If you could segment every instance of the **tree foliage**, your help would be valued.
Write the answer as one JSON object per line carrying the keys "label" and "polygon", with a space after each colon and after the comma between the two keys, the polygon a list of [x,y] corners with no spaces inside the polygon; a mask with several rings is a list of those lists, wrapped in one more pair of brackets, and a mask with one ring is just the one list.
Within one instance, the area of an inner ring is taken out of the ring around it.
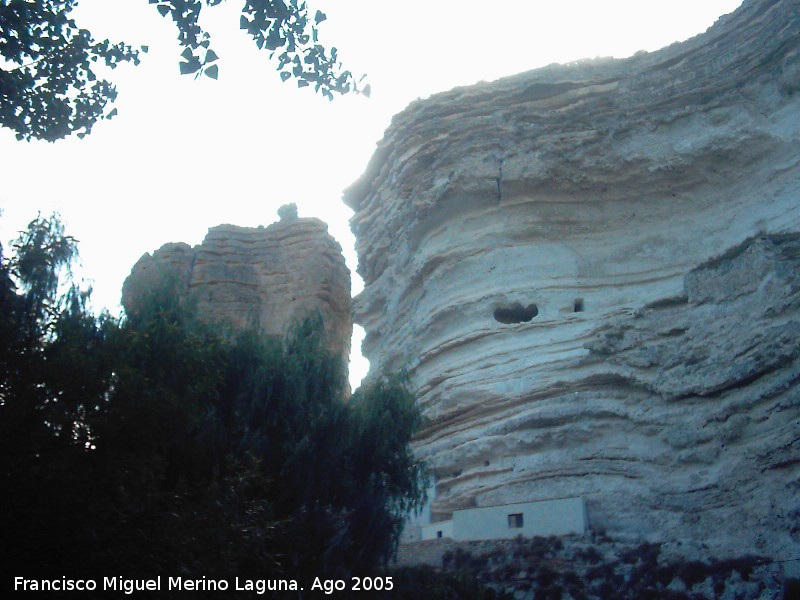
{"label": "tree foliage", "polygon": [[9,259],[0,255],[0,486],[0,559],[7,570],[26,575],[72,576],[181,574],[226,577],[251,574],[297,578],[367,572],[391,555],[405,514],[422,501],[425,480],[407,445],[422,418],[400,376],[388,376],[347,400],[342,365],[326,348],[318,316],[295,325],[283,340],[254,333],[225,334],[199,321],[191,305],[178,299],[169,285],[154,290],[125,321],[95,316],[87,308],[88,294],[69,282],[67,267],[77,248],[55,219],[39,219],[22,235]]}
{"label": "tree foliage", "polygon": [[[116,109],[109,110],[117,95],[115,86],[101,75],[98,64],[113,68],[124,62],[140,63],[140,51],[147,52],[147,46],[136,49],[122,42],[96,41],[90,31],[77,25],[70,13],[78,0],[0,0],[0,125],[15,130],[18,139],[39,139],[54,141],[74,133],[81,137],[89,133],[98,119],[114,117]],[[329,49],[319,43],[318,25],[327,18],[320,10],[311,17],[307,3],[296,0],[245,0],[239,25],[261,50],[265,50],[277,63],[277,68],[283,81],[294,78],[300,87],[311,86],[327,98],[359,89],[351,72],[343,69],[334,46]],[[210,35],[198,24],[202,9],[222,4],[223,0],[148,0],[163,17],[171,18],[177,28],[182,60],[179,64],[181,74],[204,74],[214,79],[218,77],[217,54],[212,48]]]}

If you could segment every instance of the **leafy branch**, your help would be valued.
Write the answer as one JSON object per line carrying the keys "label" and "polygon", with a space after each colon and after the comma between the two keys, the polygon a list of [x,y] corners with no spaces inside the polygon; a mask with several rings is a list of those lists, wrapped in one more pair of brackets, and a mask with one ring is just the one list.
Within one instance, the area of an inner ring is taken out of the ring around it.
{"label": "leafy branch", "polygon": [[[90,31],[78,27],[70,15],[78,0],[0,0],[0,59],[14,66],[0,68],[0,126],[12,129],[20,140],[40,139],[54,142],[74,133],[81,137],[87,135],[98,120],[114,118],[117,109],[106,111],[118,95],[113,83],[97,75],[93,67],[99,63],[113,69],[124,61],[139,65],[141,52],[147,52],[147,45],[137,50],[123,42],[95,41]],[[253,40],[258,48],[269,52],[270,59],[277,61],[277,69],[283,82],[295,78],[299,87],[313,86],[316,91],[328,99],[351,92],[369,94],[369,85],[360,87],[363,77],[357,81],[349,70],[344,69],[335,47],[328,49],[319,43],[318,25],[328,18],[319,10],[311,18],[307,3],[296,0],[245,0],[239,25]],[[182,50],[179,66],[181,74],[204,75],[217,80],[219,74],[218,55],[211,47],[211,35],[198,24],[202,8],[219,5],[224,0],[148,0],[163,17],[170,17],[177,27],[177,38]]]}

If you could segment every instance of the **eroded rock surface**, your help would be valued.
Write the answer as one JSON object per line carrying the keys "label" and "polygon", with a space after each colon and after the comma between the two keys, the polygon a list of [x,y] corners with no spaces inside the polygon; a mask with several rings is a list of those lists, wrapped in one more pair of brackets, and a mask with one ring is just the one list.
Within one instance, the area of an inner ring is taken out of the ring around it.
{"label": "eroded rock surface", "polygon": [[421,434],[416,450],[430,462],[440,482],[433,511],[443,516],[457,508],[573,496],[586,497],[590,524],[616,535],[708,545],[717,554],[754,552],[787,559],[800,551],[800,446],[798,248],[800,225],[800,0],[751,0],[700,36],[655,53],[553,66],[494,82],[461,88],[415,103],[394,119],[363,177],[347,191],[365,289],[355,301],[356,320],[368,331],[363,349],[373,369],[407,367],[431,425]]}
{"label": "eroded rock surface", "polygon": [[202,244],[193,248],[183,243],[166,244],[152,254],[145,254],[134,266],[123,287],[122,304],[129,311],[134,308],[142,292],[157,284],[164,276],[175,277],[180,293],[191,296],[197,301],[199,314],[210,321],[237,327],[255,326],[267,334],[282,335],[289,325],[315,311],[320,311],[333,350],[340,354],[346,363],[349,353],[352,326],[350,294],[350,274],[338,243],[327,233],[327,224],[315,218],[298,218],[294,213],[267,227],[252,228],[224,225],[211,228]]}

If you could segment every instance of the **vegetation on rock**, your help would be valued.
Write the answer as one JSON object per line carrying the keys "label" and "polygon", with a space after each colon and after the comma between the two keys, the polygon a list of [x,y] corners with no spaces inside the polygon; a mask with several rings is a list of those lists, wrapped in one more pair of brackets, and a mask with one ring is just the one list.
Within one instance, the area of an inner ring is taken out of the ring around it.
{"label": "vegetation on rock", "polygon": [[[400,572],[404,578],[411,580],[428,578],[435,582],[435,589],[447,589],[446,593],[432,597],[467,599],[501,597],[546,599],[603,600],[610,598],[638,600],[643,598],[682,600],[707,600],[713,598],[751,598],[778,597],[782,586],[780,572],[763,557],[747,556],[729,559],[686,560],[677,555],[666,556],[659,544],[636,544],[617,542],[599,533],[592,538],[522,537],[511,540],[459,544],[442,555],[442,568],[434,570],[429,566],[404,567]],[[465,589],[461,582],[474,581],[472,589]],[[783,585],[786,590],[791,583],[787,580]]]}

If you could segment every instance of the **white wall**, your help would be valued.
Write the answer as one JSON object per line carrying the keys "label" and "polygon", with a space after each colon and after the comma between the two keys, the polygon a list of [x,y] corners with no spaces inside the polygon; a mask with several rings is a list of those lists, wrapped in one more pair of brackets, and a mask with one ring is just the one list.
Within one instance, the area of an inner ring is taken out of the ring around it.
{"label": "white wall", "polygon": [[[528,537],[535,536],[582,534],[586,532],[587,522],[584,499],[580,497],[553,500],[492,506],[460,510],[453,513],[452,527],[453,539],[460,541],[513,538],[519,535]],[[523,514],[523,528],[509,528],[509,514]]]}
{"label": "white wall", "polygon": [[[447,520],[423,526],[422,529],[422,540],[435,539],[440,537],[446,538],[453,538],[453,520]],[[441,537],[436,534],[441,531],[442,533]]]}

